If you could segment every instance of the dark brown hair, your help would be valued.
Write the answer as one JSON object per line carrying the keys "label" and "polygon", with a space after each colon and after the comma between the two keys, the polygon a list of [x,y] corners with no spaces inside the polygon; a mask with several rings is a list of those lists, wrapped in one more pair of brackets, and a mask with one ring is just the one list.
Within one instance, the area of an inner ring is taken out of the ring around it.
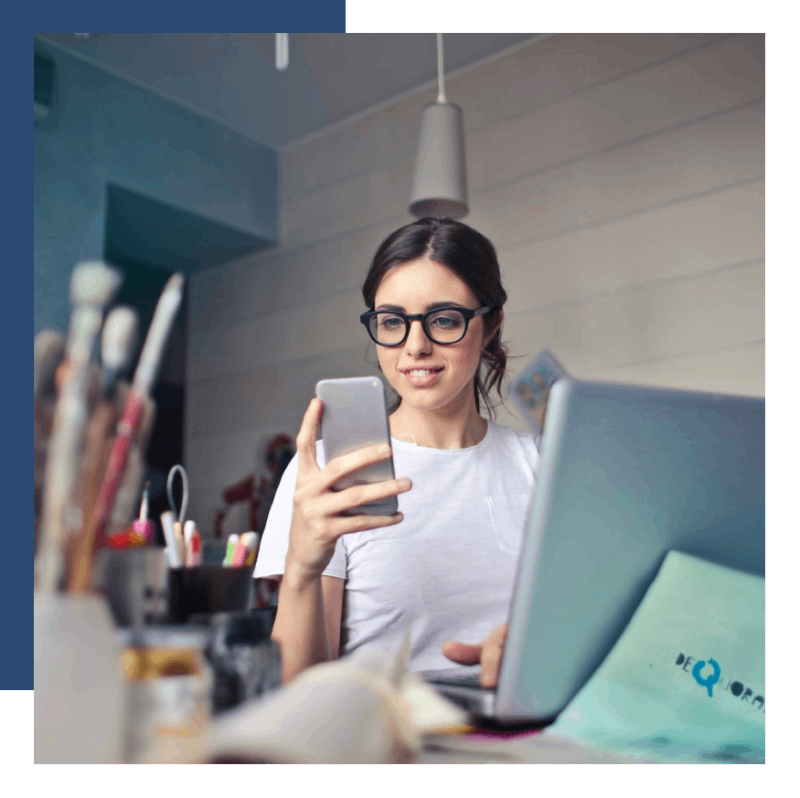
{"label": "dark brown hair", "polygon": [[[480,413],[481,399],[492,418],[494,406],[489,401],[489,391],[494,387],[502,401],[501,388],[506,369],[507,349],[501,344],[500,309],[508,297],[503,287],[495,248],[489,239],[467,225],[449,218],[438,219],[427,217],[399,228],[386,238],[376,252],[362,287],[362,295],[369,309],[374,310],[376,293],[383,277],[392,267],[425,257],[447,268],[462,280],[477,298],[481,306],[487,305],[495,309],[480,318],[485,331],[498,327],[481,354],[481,359],[473,383],[476,408]],[[390,412],[394,412],[400,404],[399,400]]]}

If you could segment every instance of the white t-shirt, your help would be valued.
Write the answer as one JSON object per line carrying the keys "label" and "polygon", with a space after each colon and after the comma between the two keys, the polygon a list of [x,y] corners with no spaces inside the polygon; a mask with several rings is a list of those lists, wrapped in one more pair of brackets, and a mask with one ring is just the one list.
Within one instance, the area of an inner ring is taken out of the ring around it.
{"label": "white t-shirt", "polygon": [[[441,652],[441,645],[448,640],[477,643],[508,619],[519,551],[537,480],[540,458],[532,433],[520,433],[489,421],[487,433],[475,447],[447,450],[423,447],[392,437],[395,476],[412,478],[412,488],[397,498],[404,520],[392,526],[343,535],[337,542],[334,555],[324,574],[345,579],[340,653],[344,655],[364,646],[393,653],[399,650],[408,621],[411,629],[411,670],[424,670],[456,667]],[[282,575],[288,546],[298,462],[296,454],[281,479],[263,534],[254,573],[254,578]],[[324,466],[323,442],[317,441],[317,464]]]}

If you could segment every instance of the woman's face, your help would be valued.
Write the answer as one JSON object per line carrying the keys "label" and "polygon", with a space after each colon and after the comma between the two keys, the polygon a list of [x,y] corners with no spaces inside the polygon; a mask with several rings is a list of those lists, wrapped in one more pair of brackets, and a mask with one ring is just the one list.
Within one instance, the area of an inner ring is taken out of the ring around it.
{"label": "woman's face", "polygon": [[[484,335],[483,317],[475,317],[469,323],[466,335],[461,341],[448,345],[434,344],[425,334],[419,321],[412,321],[407,339],[403,345],[396,347],[377,346],[380,367],[390,384],[403,400],[401,405],[429,411],[450,406],[455,410],[462,404],[474,407],[473,379],[479,365],[481,352],[492,335]],[[427,259],[419,259],[391,268],[382,278],[375,296],[375,309],[398,310],[408,314],[425,313],[433,304],[445,302],[475,310],[481,304],[464,282],[446,267]],[[426,370],[424,375],[410,374],[411,369]]]}

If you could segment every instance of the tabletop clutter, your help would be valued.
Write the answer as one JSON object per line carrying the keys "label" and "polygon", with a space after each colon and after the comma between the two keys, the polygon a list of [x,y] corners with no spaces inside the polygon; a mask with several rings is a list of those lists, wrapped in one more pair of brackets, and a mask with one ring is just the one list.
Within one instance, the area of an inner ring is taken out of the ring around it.
{"label": "tabletop clutter", "polygon": [[[276,606],[254,606],[254,568],[260,537],[255,531],[231,536],[212,562],[196,523],[187,517],[190,479],[183,465],[174,465],[166,481],[170,509],[159,517],[166,546],[156,545],[144,459],[157,408],[150,396],[166,342],[182,299],[183,277],[174,273],[165,284],[130,384],[119,378],[134,351],[137,317],[131,308],[109,308],[122,282],[120,272],[101,262],[78,263],[71,280],[72,313],[67,337],[48,329],[37,334],[34,347],[34,540],[35,556],[34,645],[35,763],[181,763],[632,762],[663,761],[663,730],[672,728],[670,745],[712,752],[722,762],[731,746],[717,749],[718,739],[689,739],[674,729],[694,713],[698,685],[712,695],[711,677],[695,662],[693,682],[668,661],[678,646],[678,664],[714,654],[724,663],[725,705],[706,708],[709,729],[726,722],[745,761],[763,761],[763,581],[728,574],[672,555],[618,645],[551,729],[519,737],[476,733],[466,712],[447,700],[410,668],[410,625],[398,652],[362,651],[310,668],[283,686],[279,645],[270,638]],[[653,679],[675,686],[674,710],[654,719],[637,716],[624,731],[603,698],[615,691],[641,707],[652,705]],[[730,593],[704,628],[688,631],[697,601],[707,604]],[[723,628],[735,622],[724,607],[748,607],[736,614],[749,655],[727,644]],[[664,653],[658,668],[637,661],[642,649]],[[175,503],[175,481],[181,477],[181,504]],[[713,596],[707,589],[714,579],[721,585]],[[99,339],[100,365],[92,360]]]}
{"label": "tabletop clutter", "polygon": [[[67,337],[55,330],[40,331],[34,341],[34,434],[35,676],[36,762],[138,762],[157,734],[185,737],[196,733],[215,715],[281,684],[278,646],[269,639],[274,607],[254,607],[253,567],[260,537],[254,532],[229,537],[227,553],[212,565],[204,560],[202,538],[196,523],[186,517],[189,494],[188,472],[179,464],[170,471],[167,487],[170,509],[160,519],[166,547],[157,544],[150,510],[150,485],[145,479],[145,457],[157,409],[151,395],[163,353],[182,299],[184,280],[179,272],[169,277],[161,294],[130,383],[121,378],[135,352],[138,318],[132,307],[111,307],[122,281],[120,271],[100,261],[78,263],[69,284],[72,309]],[[175,504],[175,479],[182,481],[180,509]]]}

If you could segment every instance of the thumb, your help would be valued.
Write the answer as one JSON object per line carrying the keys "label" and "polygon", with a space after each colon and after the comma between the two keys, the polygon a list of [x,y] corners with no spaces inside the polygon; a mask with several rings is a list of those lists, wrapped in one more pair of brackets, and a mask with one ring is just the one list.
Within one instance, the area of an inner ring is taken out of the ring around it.
{"label": "thumb", "polygon": [[442,645],[442,652],[449,660],[465,665],[469,665],[480,664],[482,646],[479,644],[470,644],[453,641],[448,641]]}

